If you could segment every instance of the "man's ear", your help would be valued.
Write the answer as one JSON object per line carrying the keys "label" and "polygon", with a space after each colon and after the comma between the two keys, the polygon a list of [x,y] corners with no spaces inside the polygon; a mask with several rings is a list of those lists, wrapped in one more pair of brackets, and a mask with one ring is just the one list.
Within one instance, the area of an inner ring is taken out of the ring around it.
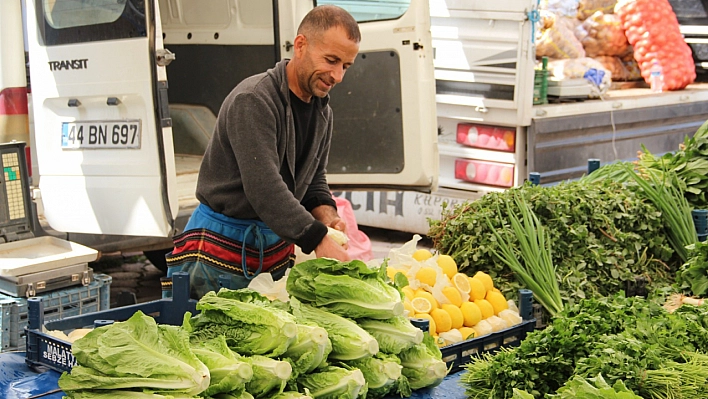
{"label": "man's ear", "polygon": [[307,45],[308,44],[307,39],[303,34],[299,34],[295,37],[294,42],[294,51],[295,55],[299,57],[302,56],[302,53]]}

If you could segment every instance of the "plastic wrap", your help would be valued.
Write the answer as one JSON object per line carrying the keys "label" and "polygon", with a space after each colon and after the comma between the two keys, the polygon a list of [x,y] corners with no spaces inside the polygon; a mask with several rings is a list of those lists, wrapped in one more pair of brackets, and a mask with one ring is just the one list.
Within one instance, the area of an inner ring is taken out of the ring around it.
{"label": "plastic wrap", "polygon": [[536,56],[541,57],[546,56],[553,59],[560,59],[585,57],[585,52],[581,43],[575,36],[572,29],[568,27],[566,22],[562,22],[561,18],[552,13],[546,12],[541,13],[542,28],[536,46]]}
{"label": "plastic wrap", "polygon": [[576,36],[583,46],[587,57],[594,57],[603,55],[612,56],[621,56],[632,50],[625,35],[621,20],[617,15],[611,14],[605,14],[600,11],[597,11],[576,28],[574,32]]}

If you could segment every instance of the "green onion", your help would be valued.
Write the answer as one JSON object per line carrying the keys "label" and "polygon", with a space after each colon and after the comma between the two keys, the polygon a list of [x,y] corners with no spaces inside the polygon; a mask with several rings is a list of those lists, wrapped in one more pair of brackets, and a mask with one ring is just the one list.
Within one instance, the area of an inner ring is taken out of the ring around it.
{"label": "green onion", "polygon": [[[514,193],[514,200],[521,213],[521,221],[514,213],[508,203],[506,203],[507,213],[514,233],[519,240],[520,252],[523,264],[518,259],[510,243],[506,241],[492,225],[490,220],[486,217],[486,221],[499,244],[499,251],[493,248],[491,250],[495,257],[507,265],[516,275],[520,282],[532,291],[537,301],[553,316],[563,310],[563,305],[556,274],[556,270],[551,258],[551,249],[550,240],[545,229],[527,202],[518,193]],[[498,207],[498,215],[502,217],[501,211]]]}

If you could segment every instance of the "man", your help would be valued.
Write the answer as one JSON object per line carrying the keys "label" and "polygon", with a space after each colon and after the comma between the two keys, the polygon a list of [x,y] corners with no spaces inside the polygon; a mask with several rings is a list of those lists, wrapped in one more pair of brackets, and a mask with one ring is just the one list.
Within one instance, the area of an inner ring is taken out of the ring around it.
{"label": "man", "polygon": [[229,274],[233,288],[245,287],[254,276],[261,272],[269,271],[276,281],[294,261],[294,243],[305,253],[347,261],[349,257],[343,247],[327,236],[328,227],[344,231],[345,223],[339,217],[325,177],[325,173],[332,134],[333,117],[328,94],[334,85],[341,82],[347,69],[355,61],[361,37],[357,23],[351,15],[339,7],[324,4],[311,10],[300,24],[294,43],[294,53],[291,60],[283,60],[266,72],[244,79],[227,97],[221,107],[213,135],[207,148],[201,165],[196,194],[200,204],[192,215],[183,233],[174,238],[175,248],[167,257],[168,277],[177,271],[189,271],[192,296],[199,298],[209,291],[219,289],[219,275]]}

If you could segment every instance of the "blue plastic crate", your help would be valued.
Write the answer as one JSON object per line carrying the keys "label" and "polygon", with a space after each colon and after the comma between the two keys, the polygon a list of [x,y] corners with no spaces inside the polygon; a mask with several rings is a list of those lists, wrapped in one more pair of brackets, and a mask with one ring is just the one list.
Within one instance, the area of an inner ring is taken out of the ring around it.
{"label": "blue plastic crate", "polygon": [[[69,288],[49,292],[36,296],[42,298],[44,305],[43,317],[47,320],[56,320],[68,317],[90,313],[108,309],[110,304],[110,286],[112,279],[109,275],[101,274],[94,274],[94,280],[89,285]],[[28,324],[28,298],[7,296],[0,294],[0,331],[2,335],[2,345],[0,352],[21,351],[25,349],[25,328]]]}

